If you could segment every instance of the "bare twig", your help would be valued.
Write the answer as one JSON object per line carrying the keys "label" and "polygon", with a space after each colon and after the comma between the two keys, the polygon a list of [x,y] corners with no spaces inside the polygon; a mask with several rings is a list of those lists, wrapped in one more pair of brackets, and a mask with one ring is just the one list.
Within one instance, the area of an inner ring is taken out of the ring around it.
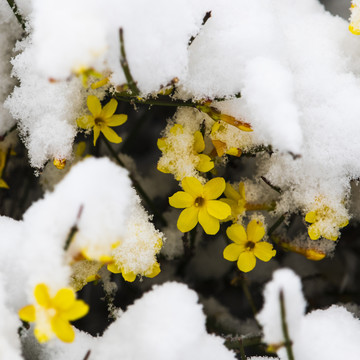
{"label": "bare twig", "polygon": [[22,17],[19,12],[16,2],[13,0],[7,0],[8,3],[13,12],[17,19],[23,30],[26,31],[26,26],[24,21]]}
{"label": "bare twig", "polygon": [[286,320],[286,311],[284,301],[284,295],[283,290],[281,290],[279,296],[280,304],[281,316],[281,320],[282,328],[284,339],[284,344],[287,352],[288,358],[290,360],[294,360],[294,357],[292,349],[292,341],[290,340],[287,323]]}

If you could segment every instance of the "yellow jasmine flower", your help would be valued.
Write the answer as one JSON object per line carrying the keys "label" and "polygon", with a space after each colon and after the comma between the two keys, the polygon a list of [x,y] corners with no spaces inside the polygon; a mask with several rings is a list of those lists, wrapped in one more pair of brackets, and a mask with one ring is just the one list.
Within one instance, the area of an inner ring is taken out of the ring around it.
{"label": "yellow jasmine flower", "polygon": [[276,252],[270,243],[262,241],[259,241],[265,236],[265,229],[261,222],[253,220],[248,224],[246,232],[242,225],[238,224],[234,224],[229,227],[226,232],[228,237],[234,242],[226,247],[223,252],[223,255],[226,260],[233,261],[237,261],[238,269],[244,272],[248,272],[255,268],[256,262],[256,258],[266,262],[276,255]]}
{"label": "yellow jasmine flower", "polygon": [[65,168],[66,163],[66,159],[59,158],[55,158],[53,161],[54,166],[58,169],[61,170]]}
{"label": "yellow jasmine flower", "polygon": [[92,77],[100,80],[103,76],[103,75],[92,68],[81,67],[74,71],[74,72],[76,76],[80,77],[83,87],[86,88],[88,87],[88,83],[89,77]]}
{"label": "yellow jasmine flower", "polygon": [[113,143],[118,143],[122,142],[122,138],[118,136],[116,132],[109,127],[119,126],[126,122],[128,116],[124,114],[118,114],[114,115],[118,103],[115,99],[111,99],[104,107],[102,107],[99,99],[95,96],[89,95],[87,99],[87,104],[88,108],[92,115],[83,116],[77,120],[77,124],[80,128],[88,130],[93,128],[94,136],[94,147],[101,131],[106,138],[106,139]]}
{"label": "yellow jasmine flower", "polygon": [[220,134],[225,132],[225,128],[224,125],[222,125],[220,121],[216,121],[212,127],[212,128],[210,136],[211,136],[211,140],[213,144],[217,154],[219,157],[223,156],[225,154],[240,157],[242,153],[242,150],[238,148],[234,147],[230,147],[223,141],[218,138]]}
{"label": "yellow jasmine flower", "polygon": [[349,28],[350,32],[354,34],[355,35],[360,35],[360,5],[358,0],[353,0],[351,6],[351,12]]}
{"label": "yellow jasmine flower", "polygon": [[[191,152],[193,156],[197,158],[196,164],[194,164],[195,169],[201,172],[208,172],[214,168],[214,163],[208,155],[201,154],[205,149],[205,144],[202,133],[200,131],[196,131],[193,136],[193,140]],[[163,137],[163,138],[158,139],[157,144],[158,148],[164,153],[172,152],[176,155],[177,151],[173,144],[173,140],[170,136],[170,138]],[[172,173],[173,168],[176,168],[176,160],[170,160],[168,164],[162,165],[160,161],[158,165],[158,170],[164,173]],[[170,130],[170,135],[174,136],[178,136],[184,134],[184,130],[183,126],[179,124],[175,124]]]}
{"label": "yellow jasmine flower", "polygon": [[[135,281],[136,277],[136,275],[134,272],[128,271],[125,270],[124,266],[120,266],[114,262],[111,263],[107,265],[107,269],[111,272],[116,274],[121,273],[125,281],[131,282]],[[155,262],[143,275],[149,278],[152,278],[156,276],[161,272],[160,265],[158,262]]]}
{"label": "yellow jasmine flower", "polygon": [[308,233],[311,240],[316,240],[322,237],[327,238],[325,239],[336,241],[339,235],[339,228],[347,226],[349,222],[347,218],[343,215],[337,214],[335,210],[323,204],[319,204],[314,210],[308,212],[305,217],[305,221],[312,224],[308,229]]}
{"label": "yellow jasmine flower", "polygon": [[232,219],[235,221],[244,214],[246,210],[245,187],[244,183],[240,182],[238,187],[239,191],[236,191],[233,187],[233,186],[228,183],[226,183],[226,185],[224,193],[226,197],[227,198],[222,198],[221,200],[229,205],[231,209],[231,214],[228,220]]}
{"label": "yellow jasmine flower", "polygon": [[50,296],[48,286],[42,282],[35,287],[34,294],[37,304],[33,305],[28,305],[19,310],[19,316],[21,320],[29,322],[36,322],[34,332],[35,336],[41,344],[49,340],[55,335],[61,340],[65,342],[72,342],[75,337],[75,332],[69,321],[74,321],[86,315],[89,311],[89,307],[84,301],[76,299],[73,289],[69,288],[63,288],[58,291],[54,297]]}
{"label": "yellow jasmine flower", "polygon": [[232,213],[229,205],[219,200],[215,200],[225,191],[225,179],[218,177],[210,180],[203,186],[200,181],[193,177],[185,177],[182,181],[182,187],[185,191],[179,191],[169,198],[170,205],[176,208],[185,208],[180,215],[177,224],[178,229],[182,232],[187,232],[193,229],[197,225],[198,221],[206,233],[213,235],[217,233],[220,227],[219,220],[224,220]]}

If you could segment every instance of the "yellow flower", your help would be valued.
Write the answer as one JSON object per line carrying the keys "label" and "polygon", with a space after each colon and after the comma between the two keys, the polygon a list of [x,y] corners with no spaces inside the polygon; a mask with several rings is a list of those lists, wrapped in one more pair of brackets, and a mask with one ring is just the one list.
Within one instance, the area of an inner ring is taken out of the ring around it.
{"label": "yellow flower", "polygon": [[227,198],[223,198],[220,200],[228,204],[231,208],[231,214],[230,219],[236,220],[245,213],[246,209],[245,188],[244,182],[240,182],[239,185],[239,191],[236,191],[233,187],[233,186],[228,183],[226,185],[224,193],[226,197]]}
{"label": "yellow flower", "polygon": [[219,231],[219,220],[224,220],[232,213],[229,205],[219,200],[215,200],[222,194],[225,189],[225,179],[218,177],[209,181],[203,186],[200,181],[193,177],[185,177],[182,181],[182,186],[185,191],[179,191],[169,198],[170,205],[176,208],[185,208],[180,215],[177,224],[178,229],[182,232],[187,232],[193,229],[197,225],[198,221],[206,233],[213,235]]}
{"label": "yellow flower", "polygon": [[61,170],[65,168],[66,164],[66,159],[60,158],[55,158],[53,161],[54,166],[58,169]]}
{"label": "yellow flower", "polygon": [[[197,159],[197,161],[195,165],[195,169],[201,172],[208,172],[214,168],[214,163],[208,155],[201,154],[205,149],[205,144],[202,133],[200,131],[196,131],[193,136],[192,153]],[[164,137],[157,140],[157,144],[158,148],[164,153],[172,152],[176,153],[176,149],[174,149],[173,143],[173,139]],[[171,173],[172,168],[176,166],[176,162],[171,160],[170,160],[167,166],[162,164],[158,164],[158,170],[164,173]],[[182,125],[176,123],[170,130],[170,134],[173,136],[178,136],[184,133],[184,129]]]}
{"label": "yellow flower", "polygon": [[226,232],[228,237],[234,242],[226,247],[223,252],[223,255],[226,260],[233,261],[237,261],[238,269],[244,272],[249,272],[256,266],[256,258],[266,262],[276,255],[276,252],[270,243],[262,241],[261,243],[260,240],[265,236],[265,229],[261,222],[253,220],[247,225],[247,232],[241,224],[234,224],[229,227]]}
{"label": "yellow flower", "polygon": [[216,152],[219,157],[223,156],[225,154],[240,157],[242,153],[242,150],[238,148],[234,147],[230,147],[223,141],[219,139],[218,140],[219,133],[220,134],[226,131],[225,130],[224,124],[223,126],[220,121],[216,121],[212,127],[211,134],[210,133],[212,143],[215,148]]}
{"label": "yellow flower", "polygon": [[349,221],[344,215],[340,215],[335,212],[335,210],[323,204],[319,204],[314,210],[307,213],[305,217],[305,221],[312,224],[308,229],[308,233],[311,240],[316,240],[322,237],[327,238],[325,239],[336,241],[339,235],[339,229],[348,225]]}
{"label": "yellow flower", "polygon": [[355,35],[360,35],[360,9],[359,4],[355,1],[354,0],[352,1],[351,10],[351,14],[350,18],[349,31]]}
{"label": "yellow flower", "polygon": [[63,288],[58,291],[54,297],[50,297],[48,288],[46,284],[42,283],[35,286],[34,294],[37,304],[33,305],[28,305],[19,310],[19,316],[23,321],[32,322],[36,322],[34,332],[35,336],[40,343],[48,341],[55,335],[61,340],[65,342],[72,342],[75,337],[75,332],[69,321],[74,321],[84,316],[88,313],[89,307],[83,300],[76,300],[74,291],[70,288]]}
{"label": "yellow flower", "polygon": [[93,128],[94,136],[94,147],[101,131],[108,141],[115,143],[120,143],[123,139],[117,135],[115,131],[110,128],[111,127],[122,125],[127,119],[127,115],[121,114],[114,115],[117,107],[118,102],[114,99],[112,99],[102,108],[100,101],[96,96],[89,95],[87,99],[87,105],[92,115],[88,115],[77,119],[77,124],[80,128],[88,130]]}
{"label": "yellow flower", "polygon": [[[136,277],[135,273],[130,271],[126,271],[124,267],[118,265],[114,262],[111,263],[107,265],[107,269],[111,272],[116,274],[121,273],[125,281],[131,282],[135,281]],[[157,261],[143,274],[148,278],[152,278],[156,276],[161,272],[160,265]]]}

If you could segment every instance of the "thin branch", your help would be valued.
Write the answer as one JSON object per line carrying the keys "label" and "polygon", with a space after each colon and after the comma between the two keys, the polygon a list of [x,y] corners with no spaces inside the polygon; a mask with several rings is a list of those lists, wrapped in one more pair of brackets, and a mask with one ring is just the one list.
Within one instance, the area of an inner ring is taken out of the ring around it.
{"label": "thin branch", "polygon": [[86,354],[85,355],[84,359],[82,360],[88,360],[90,356],[91,352],[91,350],[88,350]]}
{"label": "thin branch", "polygon": [[83,209],[83,205],[80,205],[80,208],[79,208],[75,223],[74,224],[71,228],[68,235],[67,239],[64,246],[64,250],[66,251],[69,247],[75,235],[78,231],[78,223],[81,217]]}
{"label": "thin branch", "polygon": [[[209,19],[211,16],[211,11],[207,11],[203,19],[201,27],[203,27]],[[199,34],[195,34],[197,35],[191,37],[189,41],[188,46],[190,46],[193,42],[197,36]]]}
{"label": "thin branch", "polygon": [[120,53],[121,51],[120,63],[123,70],[129,87],[131,91],[133,96],[138,96],[140,93],[135,81],[134,81],[132,76],[130,70],[126,55],[124,43],[123,33],[123,29],[121,27],[119,31],[120,43]]}
{"label": "thin branch", "polygon": [[279,193],[280,195],[282,192],[281,188],[272,184],[268,179],[263,176],[261,176],[261,179],[270,187],[275,191]]}
{"label": "thin branch", "polygon": [[281,320],[283,335],[285,340],[284,344],[287,352],[288,358],[288,360],[294,360],[294,357],[292,349],[292,343],[289,336],[288,328],[286,320],[286,311],[284,301],[284,295],[283,290],[281,290],[279,295],[280,303],[281,316]]}
{"label": "thin branch", "polygon": [[8,3],[13,12],[19,23],[24,31],[26,31],[26,26],[24,21],[19,11],[15,1],[13,0],[7,0]]}
{"label": "thin branch", "polygon": [[0,137],[0,142],[5,140],[6,136],[13,132],[15,129],[16,131],[17,126],[16,124],[14,125],[2,135]]}
{"label": "thin branch", "polygon": [[287,214],[288,213],[284,213],[270,228],[268,231],[268,236],[270,237],[275,230],[280,226],[285,219]]}

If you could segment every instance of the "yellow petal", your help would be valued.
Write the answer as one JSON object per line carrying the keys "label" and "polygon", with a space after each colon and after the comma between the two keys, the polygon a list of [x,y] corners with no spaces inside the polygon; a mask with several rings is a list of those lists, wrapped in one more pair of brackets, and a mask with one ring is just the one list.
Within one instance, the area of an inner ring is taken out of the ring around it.
{"label": "yellow petal", "polygon": [[34,322],[36,319],[36,313],[34,305],[28,305],[19,310],[18,314],[21,320],[29,322]]}
{"label": "yellow petal", "polygon": [[98,126],[94,126],[93,131],[94,138],[93,142],[94,146],[96,146],[96,142],[100,134],[100,128]]}
{"label": "yellow petal", "polygon": [[238,267],[240,271],[247,272],[253,270],[256,264],[256,258],[252,251],[245,251],[240,254],[239,257],[237,264]]}
{"label": "yellow petal", "polygon": [[39,343],[44,343],[50,340],[50,338],[48,334],[40,329],[41,328],[35,327],[34,332],[34,334]]}
{"label": "yellow petal", "polygon": [[218,219],[223,220],[225,219],[231,215],[231,209],[229,205],[224,202],[217,200],[208,200],[206,203],[206,207],[209,214],[214,217]]}
{"label": "yellow petal", "polygon": [[193,177],[184,177],[182,181],[182,186],[183,190],[191,195],[195,198],[202,196],[203,192],[203,187],[199,180]]}
{"label": "yellow petal", "polygon": [[264,237],[265,233],[265,229],[261,222],[256,220],[251,220],[247,227],[247,234],[248,240],[253,242],[255,243],[259,241]]}
{"label": "yellow petal", "polygon": [[226,197],[234,200],[237,201],[241,199],[241,195],[236,191],[230,183],[226,183],[226,184],[225,188],[224,193]]}
{"label": "yellow petal", "polygon": [[121,273],[121,268],[114,263],[109,264],[107,265],[107,269],[111,272],[115,274]]}
{"label": "yellow petal", "polygon": [[73,321],[79,319],[83,317],[87,314],[89,310],[89,307],[84,301],[80,300],[76,300],[72,305],[71,307],[66,310],[61,312],[61,316],[69,321]]}
{"label": "yellow petal", "polygon": [[240,157],[242,153],[241,149],[234,147],[232,147],[226,151],[226,154],[238,157]]}
{"label": "yellow petal", "polygon": [[106,121],[107,125],[110,126],[114,127],[115,126],[119,126],[123,124],[127,121],[128,116],[124,114],[120,114],[118,115],[114,115],[107,120]]}
{"label": "yellow petal", "polygon": [[210,215],[205,207],[201,207],[199,212],[198,219],[200,224],[203,228],[206,234],[213,235],[214,235],[219,231],[220,227],[219,220],[214,217]]}
{"label": "yellow petal", "polygon": [[159,138],[157,141],[157,145],[158,149],[162,151],[162,152],[166,150],[167,146],[166,138],[164,136],[163,138]]}
{"label": "yellow petal", "polygon": [[183,132],[183,126],[179,124],[175,124],[170,130],[170,134],[175,135],[182,134]]}
{"label": "yellow petal", "polygon": [[199,161],[197,165],[196,164],[196,169],[201,172],[207,172],[213,169],[214,167],[214,163],[208,155],[200,154],[198,155]]}
{"label": "yellow petal", "polygon": [[107,140],[113,143],[117,143],[117,144],[122,142],[122,138],[119,136],[117,134],[114,130],[109,127],[105,126],[104,125],[101,129],[102,134],[103,133]]}
{"label": "yellow petal", "polygon": [[193,144],[194,149],[197,153],[201,153],[205,148],[205,143],[203,137],[203,136],[200,131],[196,131],[194,134],[194,146]]}
{"label": "yellow petal", "polygon": [[68,343],[73,342],[74,338],[75,338],[75,334],[74,330],[69,322],[61,317],[62,316],[54,316],[51,320],[51,326],[53,331],[59,339],[63,341]]}
{"label": "yellow petal", "polygon": [[316,212],[312,211],[311,211],[307,213],[305,217],[305,221],[309,223],[314,223],[316,220]]}
{"label": "yellow petal", "polygon": [[194,207],[196,206],[191,206],[191,207],[184,209],[181,213],[178,219],[177,224],[178,229],[182,232],[187,232],[191,230],[197,225],[198,221],[199,208]]}
{"label": "yellow petal", "polygon": [[212,139],[212,142],[215,148],[217,155],[220,157],[225,153],[226,149],[227,148],[225,143],[219,140]]}
{"label": "yellow petal", "polygon": [[346,218],[343,222],[338,225],[340,229],[341,228],[345,227],[349,224],[349,220],[347,219]]}
{"label": "yellow petal", "polygon": [[77,126],[83,129],[91,129],[95,124],[94,117],[90,115],[88,115],[77,119],[76,122],[77,122]]}
{"label": "yellow petal", "polygon": [[234,261],[238,260],[240,253],[244,251],[244,247],[240,245],[233,243],[227,246],[226,247],[223,252],[223,256],[226,260],[230,261]]}
{"label": "yellow petal", "polygon": [[254,255],[261,260],[265,262],[269,261],[270,259],[276,255],[276,250],[273,250],[273,246],[270,243],[266,242],[258,242],[259,243],[256,243],[253,252],[254,250]]}
{"label": "yellow petal", "polygon": [[111,99],[103,108],[101,112],[101,117],[105,119],[112,117],[112,116],[115,112],[118,104],[117,100],[113,99]]}
{"label": "yellow petal", "polygon": [[349,25],[349,30],[352,34],[356,35],[360,35],[360,31],[359,27],[353,25],[355,24],[351,23]]}
{"label": "yellow petal", "polygon": [[10,189],[9,188],[9,187],[7,183],[2,179],[0,177],[0,188]]}
{"label": "yellow petal", "polygon": [[100,114],[102,109],[100,101],[97,97],[93,95],[89,95],[87,99],[87,105],[90,111],[94,118],[98,117]]}
{"label": "yellow petal", "polygon": [[43,283],[41,283],[36,286],[34,290],[34,295],[36,300],[39,305],[44,307],[46,308],[50,307],[51,303],[51,302],[47,285]]}
{"label": "yellow petal", "polygon": [[316,222],[315,224],[310,225],[308,229],[308,233],[311,240],[318,240],[321,235],[321,233],[317,226]]}
{"label": "yellow petal", "polygon": [[243,200],[247,199],[245,197],[245,186],[244,182],[240,182],[239,185],[239,192],[241,199],[245,199]]}
{"label": "yellow petal", "polygon": [[76,300],[74,291],[72,289],[68,288],[61,288],[56,294],[52,300],[52,305],[56,308],[60,310],[64,310],[70,308]]}
{"label": "yellow petal", "polygon": [[169,203],[172,207],[177,208],[186,208],[191,206],[194,205],[194,200],[195,200],[189,193],[182,191],[177,191],[173,196],[169,197]]}
{"label": "yellow petal", "polygon": [[150,270],[145,273],[145,276],[149,278],[154,278],[156,276],[161,272],[160,265],[157,261],[150,269]]}
{"label": "yellow petal", "polygon": [[204,198],[209,200],[214,199],[216,199],[224,192],[226,185],[224,178],[220,177],[216,177],[218,178],[214,178],[207,182],[204,186]]}
{"label": "yellow petal", "polygon": [[125,281],[130,282],[134,282],[136,278],[136,274],[135,274],[132,272],[126,272],[122,271],[122,275]]}
{"label": "yellow petal", "polygon": [[230,239],[236,243],[236,244],[243,245],[248,241],[246,232],[243,226],[239,224],[234,224],[227,228],[226,233],[229,238]]}

